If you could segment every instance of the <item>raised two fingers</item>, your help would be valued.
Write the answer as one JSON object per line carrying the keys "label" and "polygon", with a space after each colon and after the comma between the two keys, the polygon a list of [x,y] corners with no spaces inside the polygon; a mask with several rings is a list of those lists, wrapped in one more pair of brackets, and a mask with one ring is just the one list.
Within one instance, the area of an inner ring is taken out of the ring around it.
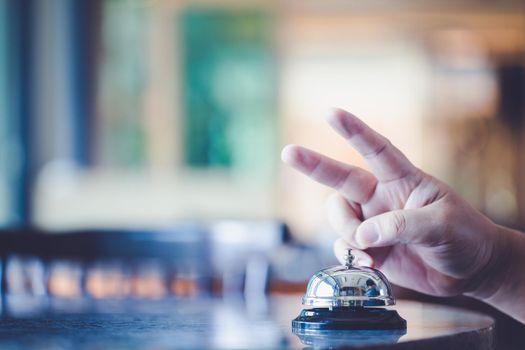
{"label": "raised two fingers", "polygon": [[352,145],[365,159],[372,173],[360,168],[339,162],[323,155],[296,145],[289,145],[284,148],[282,154],[282,159],[287,163],[316,181],[331,187],[342,193],[348,199],[364,205],[372,195],[378,182],[386,182],[395,180],[412,178],[417,180],[419,172],[417,168],[413,166],[407,158],[383,136],[376,132],[359,119],[346,111],[337,109],[327,118],[330,125]]}
{"label": "raised two fingers", "polygon": [[409,177],[418,173],[418,171],[405,156],[405,155],[389,142],[386,138],[375,131],[358,118],[350,113],[340,109],[335,109],[327,117],[328,123],[342,136],[363,156],[375,177],[381,182],[386,182]]}

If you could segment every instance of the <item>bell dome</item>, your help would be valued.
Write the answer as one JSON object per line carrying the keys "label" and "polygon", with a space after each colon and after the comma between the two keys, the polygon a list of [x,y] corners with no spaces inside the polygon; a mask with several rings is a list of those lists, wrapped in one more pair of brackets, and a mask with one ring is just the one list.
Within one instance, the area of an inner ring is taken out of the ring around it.
{"label": "bell dome", "polygon": [[335,307],[360,307],[383,306],[394,305],[395,303],[390,284],[384,275],[379,271],[372,268],[356,266],[353,265],[353,256],[349,250],[346,257],[345,265],[331,267],[323,269],[314,274],[309,281],[306,292],[302,300],[303,305],[318,307],[327,307],[331,309]]}

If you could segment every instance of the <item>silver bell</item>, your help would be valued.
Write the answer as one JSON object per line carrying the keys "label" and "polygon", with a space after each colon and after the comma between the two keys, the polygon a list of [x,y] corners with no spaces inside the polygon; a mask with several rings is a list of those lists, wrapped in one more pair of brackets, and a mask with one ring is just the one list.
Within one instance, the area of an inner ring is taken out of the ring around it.
{"label": "silver bell", "polygon": [[323,307],[331,309],[335,307],[359,307],[382,306],[394,305],[395,301],[390,284],[384,275],[378,269],[357,266],[353,264],[354,258],[349,248],[345,257],[345,265],[329,267],[319,271],[312,276],[308,284],[305,295],[302,299],[302,305],[318,307]]}
{"label": "silver bell", "polygon": [[316,273],[309,281],[306,292],[302,300],[303,305],[314,306],[302,310],[298,316],[292,321],[292,331],[300,337],[311,336],[310,332],[341,330],[389,330],[402,333],[406,332],[406,321],[396,311],[380,307],[395,304],[390,284],[384,275],[376,269],[356,266],[353,265],[354,257],[349,249],[345,258],[345,265],[326,268]]}

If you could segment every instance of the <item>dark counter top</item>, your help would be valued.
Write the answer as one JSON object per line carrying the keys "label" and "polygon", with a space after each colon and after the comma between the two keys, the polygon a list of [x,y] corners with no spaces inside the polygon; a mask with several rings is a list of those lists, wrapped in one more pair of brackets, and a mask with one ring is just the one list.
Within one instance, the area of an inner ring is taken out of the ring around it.
{"label": "dark counter top", "polygon": [[100,302],[90,302],[82,304],[73,311],[64,308],[65,303],[51,307],[45,313],[29,316],[3,317],[0,322],[0,348],[70,349],[125,348],[142,349],[195,348],[240,349],[356,347],[393,348],[398,349],[423,347],[427,349],[491,349],[493,345],[493,319],[476,313],[443,306],[416,302],[400,301],[395,308],[408,323],[407,334],[390,331],[346,331],[312,334],[301,340],[291,332],[291,320],[301,311],[300,296],[254,300],[248,303],[239,299],[229,300],[196,300],[186,301],[168,300],[153,302],[136,301]]}

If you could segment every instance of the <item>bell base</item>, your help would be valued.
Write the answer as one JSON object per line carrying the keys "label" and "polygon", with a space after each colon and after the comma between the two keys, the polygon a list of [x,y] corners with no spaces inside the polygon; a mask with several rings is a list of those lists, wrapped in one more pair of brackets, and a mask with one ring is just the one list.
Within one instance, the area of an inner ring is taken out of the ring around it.
{"label": "bell base", "polygon": [[407,325],[406,320],[401,317],[395,310],[391,310],[380,308],[362,308],[340,307],[331,309],[323,308],[303,309],[297,318],[292,321],[292,331],[297,332],[312,330],[389,330],[406,329]]}

